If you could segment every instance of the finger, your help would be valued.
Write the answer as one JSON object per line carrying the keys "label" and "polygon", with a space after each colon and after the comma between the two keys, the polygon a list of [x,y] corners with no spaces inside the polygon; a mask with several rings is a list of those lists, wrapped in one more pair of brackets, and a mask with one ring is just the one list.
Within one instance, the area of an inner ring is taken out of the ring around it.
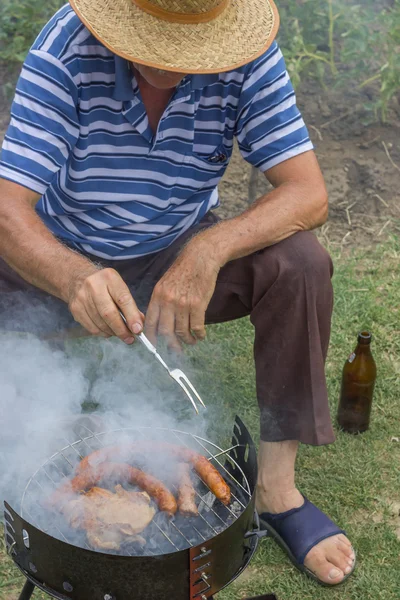
{"label": "finger", "polygon": [[72,301],[69,306],[69,309],[75,321],[81,325],[86,331],[92,335],[96,335],[98,329],[92,321],[87,313],[86,308],[85,310],[85,305],[76,301]]}
{"label": "finger", "polygon": [[146,335],[154,346],[157,344],[157,336],[158,324],[160,313],[160,308],[158,302],[152,297],[149,304],[146,314],[145,327],[145,331]]}
{"label": "finger", "polygon": [[100,316],[93,300],[90,296],[86,306],[86,311],[88,315],[95,325],[108,337],[110,337],[114,335],[113,331],[111,330]]}
{"label": "finger", "polygon": [[80,310],[76,312],[73,316],[74,316],[75,321],[79,322],[90,334],[94,336],[105,337],[110,337],[100,330],[95,323],[91,318],[87,311],[85,306],[82,306]]}
{"label": "finger", "polygon": [[205,319],[205,311],[200,307],[195,307],[191,309],[190,318],[190,330],[197,340],[203,340],[206,338]]}
{"label": "finger", "polygon": [[162,336],[166,339],[168,348],[177,352],[181,352],[181,345],[175,333],[175,313],[174,309],[172,305],[165,305],[161,307],[158,325],[158,334]]}
{"label": "finger", "polygon": [[102,337],[106,339],[110,338],[114,334],[109,334],[101,329],[97,325],[93,320],[85,307],[86,317],[87,315],[87,321],[93,329],[93,331],[92,335],[99,337]]}
{"label": "finger", "polygon": [[182,307],[175,315],[175,333],[177,337],[185,343],[191,345],[196,344],[196,338],[191,334],[190,330],[189,311]]}
{"label": "finger", "polygon": [[122,282],[122,286],[126,286],[119,274],[112,269],[104,269],[98,273],[102,276],[88,278],[87,286],[88,292],[87,296],[91,297],[97,313],[106,326],[111,329],[112,333],[127,343],[132,343],[134,340],[131,332],[124,323],[121,317],[119,310],[114,301],[107,286],[115,289],[115,282]]}
{"label": "finger", "polygon": [[101,318],[108,327],[112,330],[112,334],[116,336],[127,344],[130,344],[134,342],[134,338],[131,331],[127,327],[121,317],[119,310],[111,298],[107,293],[108,299],[100,298],[101,299],[94,298],[95,306]]}
{"label": "finger", "polygon": [[116,305],[122,312],[127,322],[128,327],[133,334],[138,334],[143,330],[144,316],[138,308],[128,287],[118,274],[118,279],[109,284],[108,285],[108,290]]}

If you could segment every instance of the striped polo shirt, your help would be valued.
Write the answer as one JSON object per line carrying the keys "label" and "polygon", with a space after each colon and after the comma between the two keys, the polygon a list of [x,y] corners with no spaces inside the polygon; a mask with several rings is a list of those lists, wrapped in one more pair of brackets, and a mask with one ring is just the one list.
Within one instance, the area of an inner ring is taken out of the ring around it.
{"label": "striped polo shirt", "polygon": [[221,74],[187,75],[177,87],[160,121],[155,135],[151,130],[138,86],[128,62],[108,51],[86,28],[67,4],[47,24],[33,45],[23,66],[11,111],[11,121],[3,143],[0,162],[0,176],[33,190],[41,196],[36,208],[38,214],[54,235],[76,249],[95,256],[115,260],[130,259],[163,250],[219,203],[217,186],[227,167],[236,136],[242,157],[264,172],[281,162],[312,148],[279,47],[275,42],[264,55],[243,67]]}

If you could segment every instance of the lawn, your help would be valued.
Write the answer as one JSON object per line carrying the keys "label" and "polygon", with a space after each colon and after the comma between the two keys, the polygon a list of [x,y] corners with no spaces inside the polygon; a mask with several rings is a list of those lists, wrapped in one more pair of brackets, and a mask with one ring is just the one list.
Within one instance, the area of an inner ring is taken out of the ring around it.
{"label": "lawn", "polygon": [[[357,551],[358,567],[353,577],[341,587],[334,590],[323,588],[308,580],[293,568],[283,553],[271,539],[263,541],[252,564],[237,582],[218,595],[218,600],[232,600],[272,592],[281,600],[378,600],[400,600],[400,311],[400,240],[392,240],[372,250],[363,249],[346,256],[336,256],[334,283],[336,299],[330,350],[327,365],[327,372],[332,413],[336,411],[342,367],[345,359],[355,345],[356,335],[360,329],[370,328],[374,337],[372,349],[378,366],[378,376],[370,430],[359,436],[351,436],[339,432],[336,444],[321,448],[301,447],[298,462],[298,487],[347,531]],[[252,327],[247,319],[224,325],[209,327],[208,340],[192,352],[192,365],[198,373],[196,380],[199,389],[208,382],[213,381],[212,392],[207,396],[211,414],[219,415],[219,422],[231,423],[235,413],[239,414],[257,438],[258,412],[255,400],[252,354]],[[17,571],[3,553],[0,557],[0,599],[15,600],[23,583]],[[34,599],[46,598],[37,592]]]}

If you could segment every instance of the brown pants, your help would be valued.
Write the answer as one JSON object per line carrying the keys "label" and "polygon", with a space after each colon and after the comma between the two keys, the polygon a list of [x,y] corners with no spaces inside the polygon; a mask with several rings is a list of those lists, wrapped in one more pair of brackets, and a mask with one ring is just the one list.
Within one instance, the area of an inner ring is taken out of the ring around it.
{"label": "brown pants", "polygon": [[[228,321],[249,315],[255,330],[254,352],[256,372],[257,396],[260,409],[261,439],[267,441],[298,440],[303,443],[317,445],[330,443],[334,440],[329,411],[324,366],[329,340],[333,298],[331,282],[332,264],[330,257],[311,232],[300,232],[273,246],[227,264],[220,270],[215,291],[206,314],[207,324]],[[65,329],[74,323],[66,305],[61,301],[28,284],[0,260],[0,330],[8,329],[35,332],[39,334]],[[167,249],[149,256],[127,261],[102,261],[105,266],[114,267],[128,284],[139,307],[145,311],[155,284],[171,265],[183,244],[200,229],[214,224],[217,219],[210,212],[200,225],[185,234]]]}

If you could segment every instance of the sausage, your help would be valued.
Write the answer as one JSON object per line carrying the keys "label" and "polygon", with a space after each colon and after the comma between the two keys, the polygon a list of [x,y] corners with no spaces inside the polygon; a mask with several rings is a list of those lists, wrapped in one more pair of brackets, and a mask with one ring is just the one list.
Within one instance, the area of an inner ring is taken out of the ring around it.
{"label": "sausage", "polygon": [[190,467],[188,463],[180,463],[177,470],[179,479],[178,496],[178,507],[181,514],[185,516],[198,516],[199,512],[195,500],[196,493],[190,477]]}
{"label": "sausage", "polygon": [[158,506],[159,510],[168,513],[171,517],[177,512],[177,503],[174,496],[164,484],[153,476],[135,467],[123,463],[103,462],[96,465],[87,465],[86,469],[82,470],[70,481],[61,486],[53,495],[50,501],[53,505],[59,503],[63,496],[87,490],[98,485],[103,481],[109,479],[117,481],[119,483],[125,482],[139,487],[146,492],[154,499]]}
{"label": "sausage", "polygon": [[85,457],[79,464],[77,468],[77,474],[83,473],[91,465],[97,465],[103,462],[117,460],[115,461],[131,462],[135,454],[141,453],[145,454],[157,452],[159,454],[168,454],[179,461],[191,463],[195,470],[199,476],[217,498],[225,505],[230,504],[231,494],[230,488],[216,468],[202,455],[184,446],[180,446],[164,442],[159,442],[152,440],[146,440],[135,442],[122,444],[119,446],[112,446],[103,448],[92,453]]}
{"label": "sausage", "polygon": [[229,486],[225,481],[219,472],[204,456],[197,454],[196,458],[191,461],[197,473],[215,496],[226,506],[230,504],[231,498],[231,491]]}

